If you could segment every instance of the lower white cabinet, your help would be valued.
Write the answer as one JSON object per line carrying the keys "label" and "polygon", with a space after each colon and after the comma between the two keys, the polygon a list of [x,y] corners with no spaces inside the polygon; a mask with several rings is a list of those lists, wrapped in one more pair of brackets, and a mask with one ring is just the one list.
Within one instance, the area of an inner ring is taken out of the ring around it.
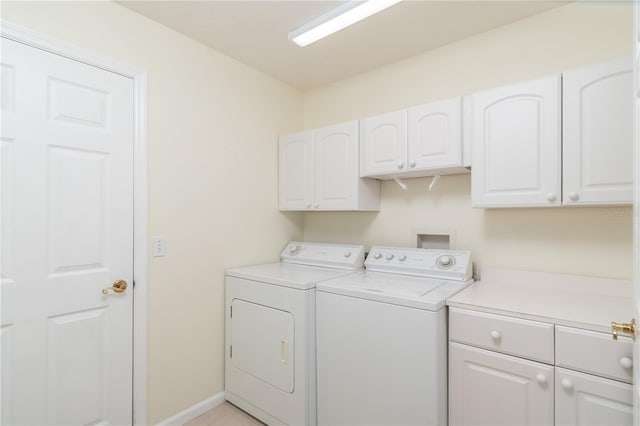
{"label": "lower white cabinet", "polygon": [[552,425],[554,417],[553,367],[548,365],[452,342],[449,347],[449,424],[457,425]]}
{"label": "lower white cabinet", "polygon": [[558,325],[551,322],[542,322],[452,307],[449,312],[449,420],[451,425],[632,425],[633,389],[631,383],[633,341],[621,335],[615,342],[609,334]]}
{"label": "lower white cabinet", "polygon": [[633,392],[632,385],[591,375],[580,373],[562,368],[556,367],[555,380],[556,384],[555,409],[555,425],[605,425],[612,426],[616,425],[625,426],[632,425],[632,414],[633,406],[632,402]]}

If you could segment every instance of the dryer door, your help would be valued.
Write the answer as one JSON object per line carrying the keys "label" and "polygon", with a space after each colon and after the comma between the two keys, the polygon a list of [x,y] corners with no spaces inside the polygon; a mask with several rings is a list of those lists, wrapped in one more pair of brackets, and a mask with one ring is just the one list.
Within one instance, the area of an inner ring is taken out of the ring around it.
{"label": "dryer door", "polygon": [[285,392],[290,393],[294,392],[294,317],[288,312],[234,298],[232,302],[231,335],[231,359],[233,366]]}

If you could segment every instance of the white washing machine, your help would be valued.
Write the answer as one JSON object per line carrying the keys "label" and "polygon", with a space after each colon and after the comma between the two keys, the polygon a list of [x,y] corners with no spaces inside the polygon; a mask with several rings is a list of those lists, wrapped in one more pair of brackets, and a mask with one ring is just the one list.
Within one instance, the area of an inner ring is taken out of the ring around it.
{"label": "white washing machine", "polygon": [[445,300],[471,284],[472,271],[469,252],[406,248],[372,247],[365,263],[366,270],[347,276],[319,283],[316,288],[317,372],[318,425],[447,425],[447,318]]}
{"label": "white washing machine", "polygon": [[363,270],[364,250],[362,246],[290,242],[281,254],[281,262],[229,269],[226,273],[225,370],[225,398],[242,409],[268,424],[316,425],[315,317],[315,288],[317,283]]}

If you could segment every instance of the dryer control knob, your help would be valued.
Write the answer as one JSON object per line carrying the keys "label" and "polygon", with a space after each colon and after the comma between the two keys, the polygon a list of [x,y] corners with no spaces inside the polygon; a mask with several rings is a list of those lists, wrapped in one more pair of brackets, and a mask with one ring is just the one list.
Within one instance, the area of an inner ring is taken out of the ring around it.
{"label": "dryer control knob", "polygon": [[394,255],[392,254],[387,254],[386,257],[387,260],[389,261],[393,259],[394,257]]}
{"label": "dryer control knob", "polygon": [[375,258],[373,259],[379,259],[383,256],[382,255],[381,253],[375,253],[373,257]]}
{"label": "dryer control knob", "polygon": [[403,262],[407,259],[406,255],[402,255],[398,257],[399,261]]}
{"label": "dryer control knob", "polygon": [[349,258],[351,256],[351,252],[345,252],[344,255],[345,258]]}

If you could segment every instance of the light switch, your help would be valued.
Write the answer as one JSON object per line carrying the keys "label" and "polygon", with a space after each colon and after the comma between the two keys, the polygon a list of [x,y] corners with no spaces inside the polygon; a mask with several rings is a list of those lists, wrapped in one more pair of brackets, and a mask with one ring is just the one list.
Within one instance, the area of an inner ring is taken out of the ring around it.
{"label": "light switch", "polygon": [[152,236],[152,247],[151,249],[153,257],[162,257],[166,256],[166,236]]}

